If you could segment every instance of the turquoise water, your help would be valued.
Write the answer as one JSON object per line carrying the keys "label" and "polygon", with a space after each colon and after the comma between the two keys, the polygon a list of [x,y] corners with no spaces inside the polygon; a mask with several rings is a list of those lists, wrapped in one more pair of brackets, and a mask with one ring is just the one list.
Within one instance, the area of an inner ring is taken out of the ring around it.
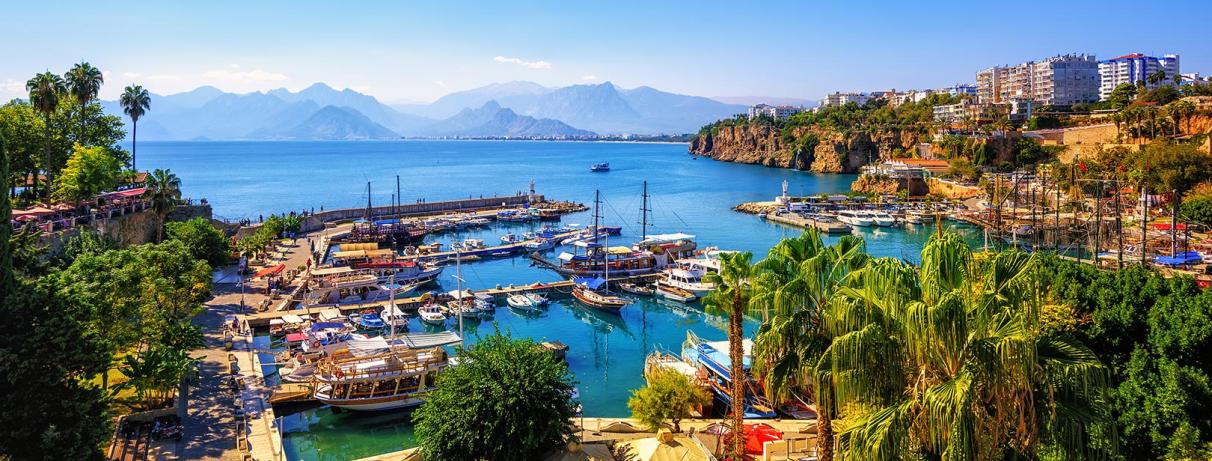
{"label": "turquoise water", "polygon": [[[603,191],[605,224],[624,226],[621,245],[638,239],[641,183],[648,180],[653,212],[651,233],[684,231],[698,236],[699,245],[753,251],[757,259],[779,240],[801,232],[731,211],[731,207],[746,201],[771,200],[786,179],[794,196],[847,191],[853,175],[825,175],[691,158],[682,144],[449,141],[400,141],[394,142],[140,142],[140,168],[170,168],[182,179],[185,196],[209,199],[217,218],[240,219],[293,210],[365,206],[367,180],[372,182],[372,200],[377,204],[388,204],[399,173],[403,202],[513,194],[526,189],[533,178],[538,192],[554,199],[592,202],[595,188]],[[656,348],[678,351],[688,329],[710,340],[724,339],[725,319],[693,307],[644,300],[627,307],[620,316],[601,314],[558,299],[541,317],[524,317],[500,305],[493,320],[465,324],[469,344],[495,326],[516,336],[561,341],[570,346],[568,361],[579,387],[587,416],[626,416],[629,391],[642,385],[643,357]],[[290,459],[350,459],[398,450],[415,444],[407,412],[380,414],[335,413],[321,407],[285,415],[281,422]],[[465,263],[463,276],[470,288],[560,280],[553,272],[532,267],[527,259],[518,257]],[[870,253],[914,261],[931,229],[863,229]],[[522,232],[530,225],[499,225],[495,228],[436,237],[443,242],[474,236],[494,244],[505,231]],[[588,224],[589,212],[565,216],[563,223]],[[589,164],[610,161],[609,173],[589,173]],[[443,289],[454,289],[453,267],[440,280]],[[411,331],[428,328],[414,319]],[[746,328],[751,334],[756,325],[749,321]]]}

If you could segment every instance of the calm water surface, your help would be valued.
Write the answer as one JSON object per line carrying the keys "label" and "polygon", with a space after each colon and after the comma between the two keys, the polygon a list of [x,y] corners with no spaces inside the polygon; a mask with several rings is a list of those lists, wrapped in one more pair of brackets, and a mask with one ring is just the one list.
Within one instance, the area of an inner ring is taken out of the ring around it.
{"label": "calm water surface", "polygon": [[[370,181],[373,203],[389,204],[399,174],[403,202],[517,194],[533,179],[538,192],[552,199],[592,202],[595,188],[603,191],[605,224],[624,226],[620,245],[638,240],[641,183],[648,180],[652,212],[650,232],[686,232],[696,235],[700,246],[753,251],[757,260],[778,240],[801,232],[731,211],[737,203],[772,199],[786,179],[793,195],[846,192],[853,175],[825,175],[691,158],[682,144],[449,141],[399,141],[395,142],[147,142],[138,144],[140,168],[169,168],[182,179],[185,196],[209,199],[217,218],[238,219],[288,211],[366,206],[366,181]],[[725,318],[703,312],[701,307],[642,300],[613,317],[558,300],[540,317],[524,317],[500,305],[493,320],[465,324],[468,344],[497,327],[516,336],[560,341],[570,346],[567,362],[578,383],[587,416],[627,416],[626,400],[631,390],[641,386],[643,358],[656,348],[678,352],[688,330],[710,340],[725,339]],[[298,411],[284,416],[281,423],[289,459],[334,460],[370,456],[416,445],[407,412],[375,414],[335,413],[324,407]],[[560,280],[553,272],[531,267],[527,259],[519,257],[463,264],[464,278],[471,288]],[[931,229],[861,230],[872,254],[914,261]],[[429,238],[442,242],[474,236],[494,244],[505,231],[524,232],[530,225],[499,225],[492,229]],[[564,223],[588,224],[589,212],[564,217]],[[591,173],[587,168],[596,162],[611,162],[611,172]],[[443,289],[454,289],[453,267],[440,280]],[[427,328],[414,319],[410,329],[417,332]],[[749,321],[746,329],[751,333],[757,326]]]}

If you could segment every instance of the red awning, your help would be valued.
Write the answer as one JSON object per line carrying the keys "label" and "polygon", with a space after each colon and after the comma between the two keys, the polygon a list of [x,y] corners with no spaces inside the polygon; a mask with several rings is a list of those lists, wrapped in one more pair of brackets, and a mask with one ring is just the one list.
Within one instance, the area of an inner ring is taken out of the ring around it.
{"label": "red awning", "polygon": [[147,190],[146,188],[138,188],[134,189],[124,190],[105,193],[100,195],[99,198],[106,199],[137,197],[145,194]]}
{"label": "red awning", "polygon": [[746,452],[752,454],[760,454],[764,452],[764,442],[782,440],[782,433],[771,426],[766,424],[755,424],[746,426],[744,431],[746,440]]}
{"label": "red awning", "polygon": [[258,278],[263,277],[270,275],[275,275],[282,272],[286,268],[286,264],[280,264],[275,266],[264,268],[255,273],[254,278]]}
{"label": "red awning", "polygon": [[[1152,226],[1155,230],[1168,231],[1171,229],[1170,223],[1153,223]],[[1176,229],[1180,231],[1186,231],[1186,225],[1182,223],[1177,223]]]}
{"label": "red awning", "polygon": [[287,334],[285,338],[287,342],[293,343],[300,342],[304,341],[306,338],[306,334],[297,332],[288,334]]}
{"label": "red awning", "polygon": [[37,206],[24,210],[13,210],[12,214],[14,218],[18,217],[27,216],[40,216],[47,215],[55,213],[55,211],[44,207]]}

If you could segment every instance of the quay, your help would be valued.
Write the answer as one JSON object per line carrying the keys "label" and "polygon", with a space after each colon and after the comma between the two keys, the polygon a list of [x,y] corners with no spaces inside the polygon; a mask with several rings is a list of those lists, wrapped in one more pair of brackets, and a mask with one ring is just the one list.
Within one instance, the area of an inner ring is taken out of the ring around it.
{"label": "quay", "polygon": [[776,212],[770,212],[761,216],[766,220],[794,227],[807,229],[814,228],[823,233],[829,234],[834,233],[850,233],[850,226],[838,223],[823,222],[818,220],[805,218],[795,214],[784,214]]}

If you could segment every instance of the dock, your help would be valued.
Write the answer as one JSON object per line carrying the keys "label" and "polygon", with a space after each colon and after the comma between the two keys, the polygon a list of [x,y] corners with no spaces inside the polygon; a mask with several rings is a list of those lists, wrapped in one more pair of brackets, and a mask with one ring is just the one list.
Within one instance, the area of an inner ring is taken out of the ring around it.
{"label": "dock", "polygon": [[[481,258],[488,257],[505,257],[527,252],[526,244],[534,242],[533,239],[518,242],[486,247],[480,249],[455,251],[449,250],[425,254],[397,256],[396,259],[401,260],[423,262],[432,262],[443,261],[459,257],[459,258],[473,256]],[[584,230],[578,230],[556,234],[552,238],[558,241],[580,234]]]}
{"label": "dock", "polygon": [[839,222],[823,222],[813,219],[804,218],[796,214],[780,214],[776,212],[771,212],[761,216],[766,220],[799,228],[810,229],[814,228],[819,231],[826,234],[835,233],[850,233],[851,229],[850,226]]}

